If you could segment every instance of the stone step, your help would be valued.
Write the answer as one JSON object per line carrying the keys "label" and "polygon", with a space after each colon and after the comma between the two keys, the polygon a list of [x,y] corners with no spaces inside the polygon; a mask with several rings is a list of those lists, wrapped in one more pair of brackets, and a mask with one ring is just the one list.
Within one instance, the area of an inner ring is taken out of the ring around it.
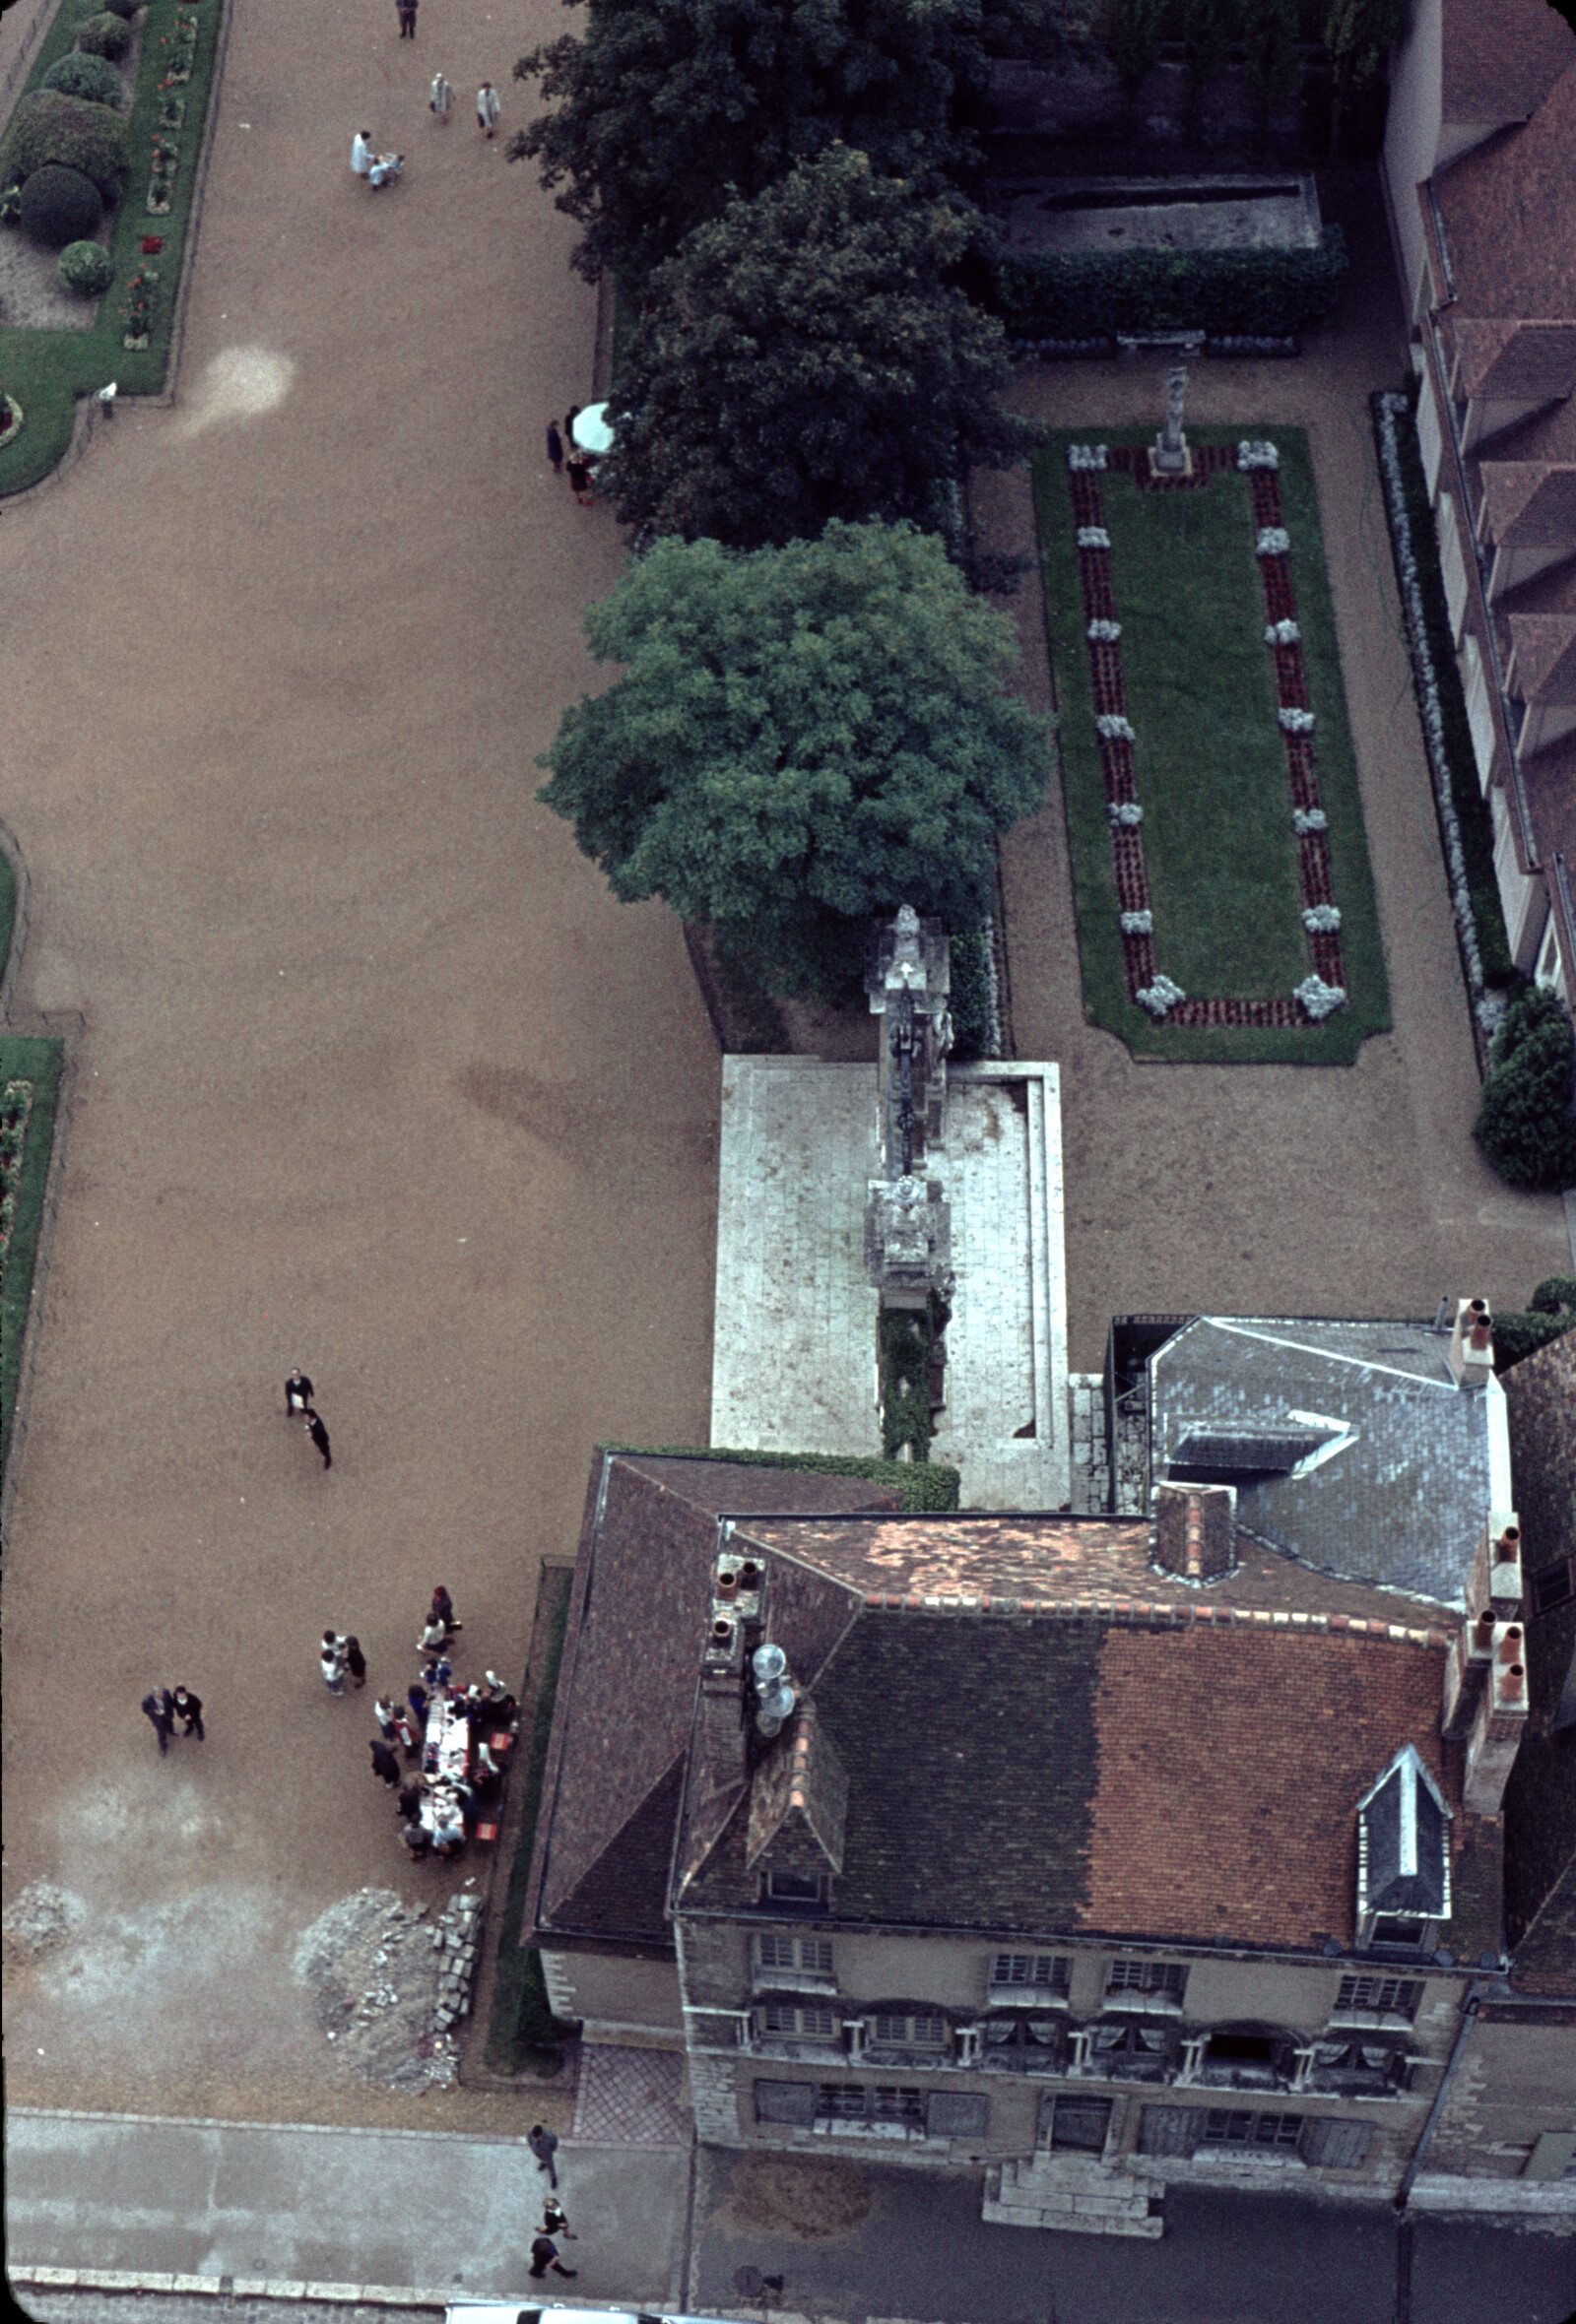
{"label": "stone step", "polygon": [[981,2207],[983,2222],[1020,2227],[1154,2239],[1162,2238],[1165,2225],[1160,2217],[1109,2217],[1086,2212],[1060,2211],[1036,2206],[993,2202],[988,2196]]}
{"label": "stone step", "polygon": [[1093,2162],[1071,2161],[1056,2169],[1037,2158],[1032,2162],[1009,2162],[987,2176],[981,2216],[986,2223],[1089,2233],[1119,2234],[1156,2240],[1163,2235],[1163,2219],[1149,2210],[1154,2187],[1126,2173],[1110,2171]]}

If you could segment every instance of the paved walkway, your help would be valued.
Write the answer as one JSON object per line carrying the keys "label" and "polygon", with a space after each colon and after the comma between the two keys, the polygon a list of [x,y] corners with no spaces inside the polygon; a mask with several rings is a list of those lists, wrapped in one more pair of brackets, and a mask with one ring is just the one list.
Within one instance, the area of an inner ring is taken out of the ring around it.
{"label": "paved walkway", "polygon": [[[1408,358],[1375,175],[1352,170],[1320,181],[1346,231],[1354,265],[1334,328],[1313,334],[1298,360],[1199,360],[1189,377],[1188,410],[1199,423],[1229,422],[1256,436],[1292,422],[1308,430],[1386,953],[1395,1030],[1367,1042],[1349,1069],[1138,1064],[1118,1039],[1084,1022],[1065,830],[1055,786],[1041,815],[1009,835],[1003,850],[1014,1034],[1018,1052],[1062,1065],[1071,1364],[1082,1371],[1100,1366],[1110,1315],[1135,1311],[1431,1317],[1440,1294],[1486,1294],[1497,1308],[1520,1308],[1542,1276],[1570,1269],[1571,1250],[1559,1196],[1520,1196],[1488,1172],[1470,1136],[1479,1085],[1377,479],[1366,396],[1402,381]],[[1099,430],[1158,419],[1164,356],[1029,366],[1013,391],[1018,408],[1055,424]],[[977,478],[976,505],[994,546],[1037,556],[1027,476]],[[1025,689],[1038,706],[1053,701],[1040,598],[1032,573],[1012,602],[1023,642]]]}
{"label": "paved walkway", "polygon": [[[99,2118],[10,2108],[7,2115],[7,2260],[12,2271],[30,2264],[175,2276],[233,2277],[236,2294],[310,2285],[427,2290],[445,2297],[530,2297],[530,2247],[547,2182],[523,2141],[438,2134]],[[574,2296],[650,2306],[677,2306],[688,2196],[690,2154],[668,2150],[605,2152],[564,2142],[557,2157],[561,2200],[577,2232],[562,2254],[578,2271]]]}
{"label": "paved walkway", "polygon": [[[545,467],[543,422],[590,394],[595,297],[566,268],[573,228],[467,109],[484,74],[502,91],[505,133],[528,109],[512,61],[563,28],[558,0],[429,1],[409,43],[385,0],[350,11],[278,0],[235,7],[175,408],[123,408],[59,484],[0,512],[6,641],[0,806],[31,866],[33,915],[17,1008],[80,1008],[86,1023],[41,1350],[5,1575],[5,1899],[46,1880],[77,1915],[65,1944],[8,1971],[8,2096],[13,2102],[230,2117],[502,2129],[519,2115],[514,2096],[388,2093],[338,2069],[292,1966],[301,1929],[366,1882],[438,1904],[465,1870],[408,1864],[367,1755],[372,1696],[415,1677],[419,1619],[441,1579],[465,1622],[459,1675],[491,1665],[519,1685],[542,1553],[572,1556],[593,1441],[704,1442],[709,1380],[717,1055],[676,922],[661,906],[621,907],[533,792],[560,708],[598,678],[580,642],[581,606],[613,583],[623,554],[610,512],[580,509]],[[138,1702],[158,1680],[185,1681],[205,1700],[208,1736],[160,1758]],[[316,1639],[329,1621],[361,1637],[372,1674],[364,1697],[330,1698],[316,1676]],[[283,1413],[282,1381],[297,1359],[316,1382],[335,1455],[328,1473]],[[411,157],[399,186],[373,195],[347,166],[359,124]],[[446,130],[427,114],[427,83],[441,65],[462,99]]]}

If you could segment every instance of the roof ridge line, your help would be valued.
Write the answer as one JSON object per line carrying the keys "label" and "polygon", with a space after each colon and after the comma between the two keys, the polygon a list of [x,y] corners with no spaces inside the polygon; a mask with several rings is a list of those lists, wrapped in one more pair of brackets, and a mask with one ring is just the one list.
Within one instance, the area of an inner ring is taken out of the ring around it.
{"label": "roof ridge line", "polygon": [[1180,1604],[1133,1599],[1078,1599],[1020,1598],[992,1593],[931,1593],[864,1592],[861,1601],[866,1613],[937,1613],[951,1615],[980,1614],[994,1618],[1091,1619],[1155,1628],[1215,1627],[1280,1631],[1288,1635],[1357,1636],[1412,1645],[1425,1649],[1448,1650],[1454,1634],[1431,1627],[1419,1628],[1367,1617],[1299,1609],[1242,1608],[1223,1603],[1187,1601]]}

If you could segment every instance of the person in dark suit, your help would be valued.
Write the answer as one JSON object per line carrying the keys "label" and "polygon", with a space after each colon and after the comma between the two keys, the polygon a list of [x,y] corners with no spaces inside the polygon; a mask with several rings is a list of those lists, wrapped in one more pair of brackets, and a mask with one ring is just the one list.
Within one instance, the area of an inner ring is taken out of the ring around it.
{"label": "person in dark suit", "polygon": [[568,2278],[577,2275],[577,2270],[565,2267],[558,2256],[557,2247],[551,2237],[540,2233],[532,2240],[530,2276],[541,2280],[550,2267],[561,2276]]}
{"label": "person in dark suit", "polygon": [[313,1410],[307,1413],[305,1424],[307,1433],[314,1446],[321,1453],[325,1470],[332,1466],[332,1459],[329,1437],[326,1427],[318,1414]]}
{"label": "person in dark suit", "polygon": [[401,1784],[397,1799],[397,1810],[402,1822],[418,1819],[424,1794],[422,1785],[407,1779]]}
{"label": "person in dark suit", "polygon": [[346,1662],[356,1688],[360,1689],[364,1686],[366,1675],[366,1663],[358,1638],[353,1635],[346,1638]]}
{"label": "person in dark suit", "polygon": [[297,1366],[287,1380],[285,1387],[287,1415],[308,1412],[313,1399],[314,1390],[312,1382]]}
{"label": "person in dark suit", "polygon": [[172,1714],[179,1714],[184,1722],[182,1733],[187,1736],[195,1735],[198,1740],[206,1739],[202,1716],[202,1701],[183,1686],[178,1685],[172,1690],[171,1703]]}
{"label": "person in dark suit", "polygon": [[167,1753],[167,1743],[173,1727],[173,1711],[170,1695],[166,1689],[155,1688],[143,1699],[141,1708],[156,1728],[161,1756]]}
{"label": "person in dark suit", "polygon": [[397,1788],[401,1779],[399,1763],[393,1752],[381,1740],[371,1739],[369,1745],[373,1771],[389,1788]]}

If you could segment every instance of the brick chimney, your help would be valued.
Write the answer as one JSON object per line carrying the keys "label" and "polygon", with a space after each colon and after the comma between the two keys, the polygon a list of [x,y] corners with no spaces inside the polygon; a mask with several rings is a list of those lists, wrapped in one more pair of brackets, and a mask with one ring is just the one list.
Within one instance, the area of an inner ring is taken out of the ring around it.
{"label": "brick chimney", "polygon": [[1517,1623],[1495,1625],[1490,1670],[1472,1723],[1464,1791],[1465,1805],[1477,1813],[1499,1814],[1504,1792],[1526,1724],[1529,1708],[1523,1626]]}
{"label": "brick chimney", "polygon": [[1448,1366],[1459,1387],[1470,1389],[1483,1388],[1492,1370],[1491,1316],[1486,1300],[1478,1298],[1460,1300],[1447,1355]]}
{"label": "brick chimney", "polygon": [[1150,1562],[1163,1571],[1193,1584],[1204,1584],[1236,1570],[1235,1536],[1236,1488],[1228,1485],[1190,1485],[1161,1483],[1154,1489],[1150,1534]]}
{"label": "brick chimney", "polygon": [[1446,1664],[1442,1733],[1449,1739],[1461,1741],[1469,1737],[1506,1626],[1518,1623],[1522,1611],[1521,1533],[1515,1511],[1490,1511],[1479,1534],[1464,1584],[1466,1615],[1453,1645]]}

